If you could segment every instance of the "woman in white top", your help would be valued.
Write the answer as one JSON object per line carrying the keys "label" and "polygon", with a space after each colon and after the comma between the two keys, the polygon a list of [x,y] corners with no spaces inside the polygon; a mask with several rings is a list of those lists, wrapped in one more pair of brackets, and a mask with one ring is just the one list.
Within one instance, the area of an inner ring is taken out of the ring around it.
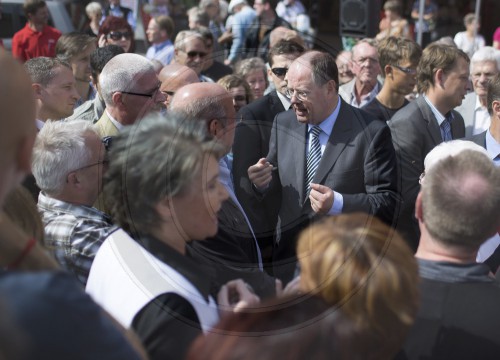
{"label": "woman in white top", "polygon": [[[478,34],[480,24],[476,17],[474,13],[468,13],[464,18],[464,24],[466,28],[466,31],[457,33],[454,38],[454,41],[459,49],[463,50],[466,53],[471,57],[477,50],[485,46],[485,40],[483,36]],[[474,37],[474,32],[476,34]]]}

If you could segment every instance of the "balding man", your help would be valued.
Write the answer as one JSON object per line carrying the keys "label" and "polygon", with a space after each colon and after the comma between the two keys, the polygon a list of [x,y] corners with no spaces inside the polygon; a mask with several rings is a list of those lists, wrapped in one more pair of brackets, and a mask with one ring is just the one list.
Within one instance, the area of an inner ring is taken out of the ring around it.
{"label": "balding man", "polygon": [[[80,288],[71,276],[61,272],[28,272],[22,273],[15,271],[30,254],[34,244],[29,240],[24,248],[2,267],[0,274],[0,294],[2,301],[0,317],[4,326],[6,319],[10,319],[10,325],[5,332],[3,325],[0,329],[0,339],[15,338],[22,335],[23,342],[19,343],[10,341],[10,348],[15,347],[14,357],[37,358],[42,356],[53,359],[81,358],[134,359],[140,358],[116,328],[114,324],[91,299]],[[23,178],[29,172],[32,147],[36,136],[35,115],[35,105],[31,89],[31,82],[21,65],[5,52],[0,50],[0,110],[2,117],[0,124],[0,139],[3,149],[0,153],[0,206],[3,205],[6,196]],[[6,228],[2,225],[2,245],[6,240]],[[24,241],[24,236],[21,232],[18,241]],[[72,329],[73,336],[68,337],[68,329]],[[24,346],[27,342],[31,346]],[[57,339],[64,341],[53,341]]]}
{"label": "balding man", "polygon": [[500,318],[500,285],[490,274],[490,269],[484,264],[476,263],[476,255],[481,244],[499,230],[500,218],[500,171],[485,154],[475,150],[466,150],[446,155],[446,148],[453,145],[449,142],[435,147],[425,158],[425,174],[421,182],[421,188],[416,200],[415,211],[421,232],[420,240],[416,254],[420,275],[420,306],[415,321],[404,343],[401,359],[497,359],[500,352],[500,340],[498,329]]}
{"label": "balding man", "polygon": [[[217,273],[216,280],[221,285],[232,279],[241,278],[250,284],[258,295],[262,297],[274,295],[276,287],[275,280],[262,270],[262,260],[259,248],[250,223],[235,194],[234,187],[230,172],[232,162],[228,156],[224,156],[219,162],[220,174],[220,179],[231,197],[223,203],[218,215],[219,225],[218,233],[214,238],[201,242],[194,242],[188,245],[190,253],[197,259],[215,268]],[[209,133],[221,142],[229,153],[234,142],[235,112],[231,95],[221,85],[209,83],[197,83],[184,86],[175,95],[171,104],[171,110],[185,114],[194,119],[201,120],[206,122]]]}
{"label": "balding man", "polygon": [[174,63],[164,66],[159,74],[159,79],[161,82],[160,90],[166,99],[164,103],[167,109],[168,109],[171,100],[177,90],[182,87],[189,84],[200,82],[199,78],[196,72],[187,66]]}
{"label": "balding man", "polygon": [[291,101],[293,111],[279,113],[274,121],[270,139],[269,154],[248,169],[249,178],[260,194],[255,195],[264,196],[277,192],[281,194],[277,240],[273,255],[274,274],[288,283],[295,271],[296,256],[295,252],[296,236],[312,219],[320,216],[359,211],[376,215],[388,223],[392,223],[395,209],[398,203],[396,158],[393,145],[389,142],[390,132],[386,124],[347,104],[338,96],[338,71],[334,58],[325,52],[309,52],[294,60],[287,72],[287,94]]}
{"label": "balding man", "polygon": [[99,77],[99,82],[103,99],[106,106],[105,110],[102,116],[96,124],[97,130],[101,138],[108,136],[116,136],[124,126],[131,125],[148,113],[152,111],[158,111],[162,108],[165,101],[165,97],[160,91],[160,82],[151,61],[140,55],[129,53],[124,53],[113,57],[104,67]]}

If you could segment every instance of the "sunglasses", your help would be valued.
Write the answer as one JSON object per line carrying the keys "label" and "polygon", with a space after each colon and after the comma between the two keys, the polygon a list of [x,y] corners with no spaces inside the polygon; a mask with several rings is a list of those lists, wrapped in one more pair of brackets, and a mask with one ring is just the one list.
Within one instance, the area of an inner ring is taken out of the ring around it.
{"label": "sunglasses", "polygon": [[201,58],[205,57],[207,54],[206,52],[202,52],[194,51],[186,52],[182,50],[181,51],[185,53],[186,53],[189,58],[194,58],[198,56]]}
{"label": "sunglasses", "polygon": [[281,77],[286,75],[288,70],[288,68],[282,67],[275,67],[277,68],[272,68],[271,70],[276,76]]}
{"label": "sunglasses", "polygon": [[117,41],[122,39],[123,38],[127,40],[131,38],[131,36],[130,32],[126,31],[128,32],[111,32],[108,34],[108,38],[110,38],[113,40]]}

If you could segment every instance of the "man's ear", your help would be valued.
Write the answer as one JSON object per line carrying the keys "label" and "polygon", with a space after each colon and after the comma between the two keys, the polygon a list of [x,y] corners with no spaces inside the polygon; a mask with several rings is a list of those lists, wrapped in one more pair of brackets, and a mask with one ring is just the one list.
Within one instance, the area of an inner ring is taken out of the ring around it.
{"label": "man's ear", "polygon": [[496,114],[500,114],[500,101],[496,100],[495,99],[492,103],[492,108],[494,113]]}
{"label": "man's ear", "polygon": [[438,86],[442,88],[444,87],[444,83],[446,79],[446,75],[443,70],[444,69],[438,69],[434,75],[434,84],[436,87]]}
{"label": "man's ear", "polygon": [[154,206],[157,212],[160,216],[162,219],[171,218],[172,216],[173,208],[171,200],[172,199],[167,196],[166,196],[162,199]]}
{"label": "man's ear", "polygon": [[112,96],[112,100],[115,105],[118,106],[123,104],[123,94],[120,92],[114,92]]}
{"label": "man's ear", "polygon": [[417,198],[415,204],[415,216],[418,221],[419,219],[419,222],[424,222],[423,219],[423,213],[422,196],[422,192],[418,192],[420,193],[417,196]]}
{"label": "man's ear", "polygon": [[41,99],[42,95],[43,86],[41,84],[37,83],[32,83],[32,88],[34,93],[35,99]]}
{"label": "man's ear", "polygon": [[392,79],[393,74],[393,70],[392,66],[388,65],[386,65],[382,70],[384,73],[386,78],[389,77],[391,77]]}
{"label": "man's ear", "polygon": [[217,137],[218,134],[222,129],[223,128],[221,122],[217,119],[211,119],[208,123],[208,130],[210,134],[214,137]]}

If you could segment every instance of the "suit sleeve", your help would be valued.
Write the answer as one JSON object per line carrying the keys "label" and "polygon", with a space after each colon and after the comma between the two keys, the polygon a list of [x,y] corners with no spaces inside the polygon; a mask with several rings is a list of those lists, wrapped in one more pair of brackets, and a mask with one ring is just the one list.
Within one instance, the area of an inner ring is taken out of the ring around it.
{"label": "suit sleeve", "polygon": [[343,212],[364,211],[375,215],[389,224],[393,223],[396,210],[399,206],[400,200],[397,189],[397,171],[395,151],[391,139],[391,134],[389,129],[384,123],[382,126],[380,121],[373,121],[367,126],[374,135],[368,136],[371,140],[364,158],[364,184],[366,193],[350,194],[342,194],[344,201],[344,205]]}

